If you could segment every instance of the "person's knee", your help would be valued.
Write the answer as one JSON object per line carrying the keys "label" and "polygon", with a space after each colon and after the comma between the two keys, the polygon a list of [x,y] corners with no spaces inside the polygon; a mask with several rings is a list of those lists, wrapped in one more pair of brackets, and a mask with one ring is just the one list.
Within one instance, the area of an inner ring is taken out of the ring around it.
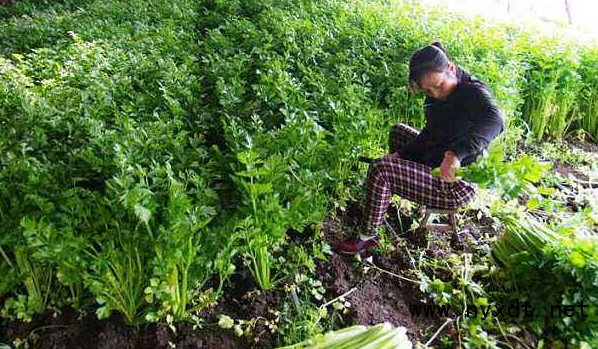
{"label": "person's knee", "polygon": [[395,134],[399,137],[405,137],[412,134],[414,130],[413,129],[411,126],[403,124],[396,124],[394,128]]}
{"label": "person's knee", "polygon": [[402,149],[399,149],[406,140],[405,134],[408,132],[408,126],[404,124],[396,124],[391,127],[389,133],[389,149],[391,153],[397,152]]}
{"label": "person's knee", "polygon": [[394,135],[400,134],[405,131],[410,129],[408,125],[400,123],[401,124],[396,124],[392,126],[391,125],[390,133]]}
{"label": "person's knee", "polygon": [[369,169],[368,172],[368,176],[373,179],[378,179],[384,176],[385,170],[384,158],[381,159],[371,164]]}
{"label": "person's knee", "polygon": [[386,180],[390,178],[392,172],[396,172],[400,170],[401,166],[402,166],[400,154],[394,153],[382,157],[377,161],[371,164],[368,173],[369,177],[374,177],[377,179],[382,179]]}
{"label": "person's knee", "polygon": [[390,134],[390,139],[394,139],[396,141],[403,140],[408,135],[412,132],[412,128],[409,126],[405,124],[396,124],[391,127]]}
{"label": "person's knee", "polygon": [[450,209],[458,209],[467,205],[473,198],[475,194],[475,190],[471,189],[473,190],[468,190],[466,194],[457,196],[455,201],[454,202],[454,207]]}

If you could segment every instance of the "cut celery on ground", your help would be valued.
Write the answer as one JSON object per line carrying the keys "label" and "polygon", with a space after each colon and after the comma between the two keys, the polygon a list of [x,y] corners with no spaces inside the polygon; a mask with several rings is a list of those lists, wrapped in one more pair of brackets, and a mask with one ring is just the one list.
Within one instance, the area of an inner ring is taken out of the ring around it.
{"label": "cut celery on ground", "polygon": [[406,329],[403,327],[394,328],[390,323],[383,323],[369,327],[359,325],[353,326],[340,330],[319,335],[299,343],[277,349],[412,349],[412,344],[406,336]]}

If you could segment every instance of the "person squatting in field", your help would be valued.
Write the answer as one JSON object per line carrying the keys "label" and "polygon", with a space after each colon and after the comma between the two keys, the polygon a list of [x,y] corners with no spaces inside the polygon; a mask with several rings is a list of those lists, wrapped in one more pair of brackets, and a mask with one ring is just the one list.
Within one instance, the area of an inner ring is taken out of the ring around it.
{"label": "person squatting in field", "polygon": [[[378,244],[379,229],[383,222],[392,194],[433,208],[446,209],[455,209],[469,203],[476,191],[474,184],[455,179],[455,173],[458,168],[472,163],[485,151],[491,141],[504,130],[504,123],[494,98],[485,84],[472,76],[452,62],[441,44],[436,42],[413,53],[409,65],[409,82],[413,88],[424,92],[426,96],[424,106],[426,125],[421,131],[403,124],[393,125],[389,137],[389,154],[371,164],[368,173],[363,225],[360,236],[349,238],[341,242],[339,251],[349,254],[359,253]],[[440,166],[440,179],[432,176],[431,169]]]}

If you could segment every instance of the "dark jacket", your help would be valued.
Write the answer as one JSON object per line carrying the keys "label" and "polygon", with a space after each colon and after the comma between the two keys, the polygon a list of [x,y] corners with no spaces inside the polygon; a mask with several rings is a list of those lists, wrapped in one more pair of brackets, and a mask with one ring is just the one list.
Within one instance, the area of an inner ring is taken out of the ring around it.
{"label": "dark jacket", "polygon": [[444,158],[444,153],[449,150],[453,151],[461,161],[461,165],[465,166],[475,161],[480,154],[486,149],[491,141],[504,130],[504,122],[501,116],[501,112],[485,84],[471,76],[466,72],[457,67],[457,77],[459,81],[455,90],[444,100],[437,100],[428,96],[425,101],[425,110],[426,124],[417,138],[406,146],[401,153],[404,159],[418,162],[433,167],[439,166]]}

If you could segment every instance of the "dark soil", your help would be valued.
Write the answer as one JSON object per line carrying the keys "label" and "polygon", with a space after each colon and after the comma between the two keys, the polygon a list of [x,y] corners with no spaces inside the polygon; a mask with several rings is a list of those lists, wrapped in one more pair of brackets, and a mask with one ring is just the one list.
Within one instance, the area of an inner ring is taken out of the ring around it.
{"label": "dark soil", "polygon": [[152,325],[139,330],[125,324],[116,316],[104,321],[98,321],[94,314],[81,319],[74,315],[62,316],[55,319],[39,319],[29,324],[17,323],[4,324],[1,332],[0,341],[11,342],[18,338],[22,340],[26,339],[31,347],[37,348],[68,349],[87,348],[110,349],[116,348],[129,349],[153,348],[160,349],[170,348],[169,342],[175,344],[177,348],[192,348],[196,349],[205,348],[252,348],[253,346],[246,341],[235,336],[231,331],[218,328],[195,330],[188,324],[177,324],[177,335],[173,334],[169,328],[163,325]]}
{"label": "dark soil", "polygon": [[410,313],[408,307],[411,301],[407,295],[413,295],[419,292],[411,285],[406,285],[391,276],[372,269],[366,272],[362,269],[351,264],[352,258],[334,254],[329,264],[319,263],[317,272],[322,275],[324,286],[331,295],[330,298],[349,293],[344,299],[350,302],[350,311],[344,320],[351,324],[371,325],[383,322],[389,322],[396,326],[403,326],[407,329],[407,333],[411,340],[421,339],[422,333],[418,324],[419,319],[413,318]]}
{"label": "dark soil", "polygon": [[585,174],[578,171],[574,169],[572,165],[564,163],[554,162],[553,161],[554,170],[562,176],[566,178],[570,175],[581,181],[588,181],[589,177]]}
{"label": "dark soil", "polygon": [[567,141],[571,146],[579,148],[587,152],[589,152],[598,154],[598,144],[588,139],[582,140],[571,138],[572,139],[567,139]]}
{"label": "dark soil", "polygon": [[[41,316],[30,323],[15,322],[2,324],[0,328],[0,342],[12,342],[16,339],[27,339],[31,347],[42,349],[115,349],[170,349],[172,344],[181,349],[230,349],[269,349],[275,347],[275,337],[265,325],[265,319],[273,317],[267,309],[276,309],[278,305],[278,296],[273,292],[242,292],[251,284],[244,275],[240,274],[232,278],[231,289],[225,291],[225,297],[213,308],[206,309],[200,315],[209,325],[201,329],[194,329],[191,324],[184,323],[176,324],[176,334],[167,325],[149,325],[139,329],[126,325],[116,314],[107,320],[99,321],[93,313],[81,318],[71,309],[64,309],[61,315],[53,317],[48,314]],[[238,337],[230,330],[221,328],[216,325],[219,314],[225,314],[234,319],[246,319],[259,318],[251,332],[254,334],[252,338]],[[236,294],[236,299],[230,296]]]}
{"label": "dark soil", "polygon": [[[412,304],[419,303],[422,297],[418,284],[401,279],[391,274],[405,276],[409,279],[405,272],[413,268],[413,262],[408,255],[404,246],[397,245],[394,251],[384,254],[377,252],[367,252],[362,254],[362,260],[370,258],[377,268],[369,267],[365,264],[358,262],[354,257],[335,253],[328,263],[318,263],[318,272],[329,295],[329,300],[348,293],[344,299],[351,303],[350,310],[345,319],[351,324],[370,325],[386,322],[406,328],[408,337],[414,342],[423,340],[423,336],[427,334],[427,329],[438,327],[437,320],[423,317],[412,317],[408,307]],[[325,238],[331,245],[335,249],[339,242],[349,234],[342,230],[355,230],[360,220],[360,210],[357,205],[350,205],[345,213],[340,212],[335,218],[330,217],[326,219],[322,230]],[[394,231],[400,235],[409,235],[399,231],[399,227],[393,224]],[[398,242],[406,241],[399,237]],[[402,226],[408,227],[410,223]],[[418,278],[411,277],[414,281]]]}

